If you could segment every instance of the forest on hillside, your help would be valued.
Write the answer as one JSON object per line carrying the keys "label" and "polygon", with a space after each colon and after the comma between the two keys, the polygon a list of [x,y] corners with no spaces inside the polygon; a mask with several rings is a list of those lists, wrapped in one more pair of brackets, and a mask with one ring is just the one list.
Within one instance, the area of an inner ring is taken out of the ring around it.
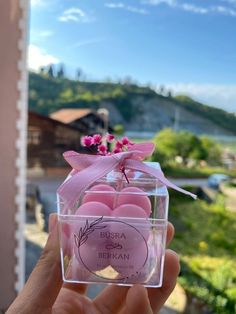
{"label": "forest on hillside", "polygon": [[98,109],[104,101],[111,103],[116,107],[123,117],[124,121],[129,122],[135,115],[139,114],[135,105],[135,99],[140,98],[144,102],[153,99],[158,99],[160,104],[163,99],[168,99],[173,105],[178,106],[212,122],[233,133],[236,133],[236,116],[223,110],[199,103],[186,96],[171,97],[171,93],[164,95],[159,94],[148,86],[140,86],[128,80],[119,83],[109,82],[92,82],[77,80],[72,80],[62,76],[51,76],[47,73],[39,73],[29,72],[29,109],[40,114],[47,115],[62,108],[85,108]]}

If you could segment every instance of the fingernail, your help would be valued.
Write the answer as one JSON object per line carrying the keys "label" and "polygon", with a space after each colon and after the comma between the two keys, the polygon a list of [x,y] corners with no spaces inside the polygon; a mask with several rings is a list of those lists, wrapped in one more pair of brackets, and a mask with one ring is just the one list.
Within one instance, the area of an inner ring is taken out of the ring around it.
{"label": "fingernail", "polygon": [[50,213],[49,220],[49,233],[51,233],[57,224],[57,214],[55,213],[51,214]]}

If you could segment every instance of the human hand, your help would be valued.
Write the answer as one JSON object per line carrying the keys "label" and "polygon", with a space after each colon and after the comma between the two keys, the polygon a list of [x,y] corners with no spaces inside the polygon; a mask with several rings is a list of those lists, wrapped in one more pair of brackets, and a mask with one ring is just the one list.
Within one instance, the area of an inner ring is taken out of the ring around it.
{"label": "human hand", "polygon": [[[177,277],[180,269],[178,257],[176,253],[170,250],[166,250],[164,270],[163,284],[161,288],[146,288],[140,285],[135,285],[131,287],[109,286],[104,289],[95,299],[89,299],[86,295],[87,286],[83,284],[70,284],[62,282],[57,224],[57,214],[51,214],[49,221],[49,236],[46,245],[40,258],[37,264],[20,294],[15,300],[6,313],[7,314],[47,314],[49,313],[62,314],[149,314],[158,313],[171,293],[175,286]],[[169,222],[167,234],[167,246],[173,238],[174,232],[174,227]]]}

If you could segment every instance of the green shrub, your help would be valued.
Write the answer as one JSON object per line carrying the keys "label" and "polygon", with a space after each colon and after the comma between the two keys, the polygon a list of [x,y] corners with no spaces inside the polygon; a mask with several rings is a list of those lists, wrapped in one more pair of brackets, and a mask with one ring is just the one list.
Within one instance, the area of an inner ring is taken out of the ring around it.
{"label": "green shrub", "polygon": [[175,225],[176,235],[172,243],[171,247],[180,254],[182,267],[181,274],[179,281],[185,290],[206,304],[212,309],[213,313],[226,314],[236,313],[236,247],[236,219],[235,214],[225,210],[225,202],[223,194],[218,196],[215,203],[209,205],[204,201],[200,200],[194,201],[176,192],[170,191],[170,220]]}

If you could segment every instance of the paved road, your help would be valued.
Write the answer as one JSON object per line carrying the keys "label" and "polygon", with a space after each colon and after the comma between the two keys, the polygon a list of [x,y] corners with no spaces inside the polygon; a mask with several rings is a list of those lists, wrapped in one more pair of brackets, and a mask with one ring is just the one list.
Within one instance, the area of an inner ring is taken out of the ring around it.
{"label": "paved road", "polygon": [[43,178],[38,178],[30,179],[29,182],[31,182],[37,185],[40,191],[41,199],[42,202],[47,213],[48,212],[54,212],[57,210],[56,203],[56,193],[57,189],[63,181],[65,177],[47,177]]}
{"label": "paved road", "polygon": [[57,204],[56,193],[57,189],[63,181],[65,177],[45,177],[41,178],[31,178],[27,181],[34,184],[39,188],[40,194],[40,202],[42,203],[43,207],[43,212],[45,219],[45,230],[48,230],[48,218],[50,214],[57,211]]}
{"label": "paved road", "polygon": [[170,179],[170,181],[181,187],[184,186],[191,186],[202,187],[207,186],[207,179],[203,178],[197,179],[193,178],[193,179],[186,178],[186,179],[184,178],[182,179]]}

